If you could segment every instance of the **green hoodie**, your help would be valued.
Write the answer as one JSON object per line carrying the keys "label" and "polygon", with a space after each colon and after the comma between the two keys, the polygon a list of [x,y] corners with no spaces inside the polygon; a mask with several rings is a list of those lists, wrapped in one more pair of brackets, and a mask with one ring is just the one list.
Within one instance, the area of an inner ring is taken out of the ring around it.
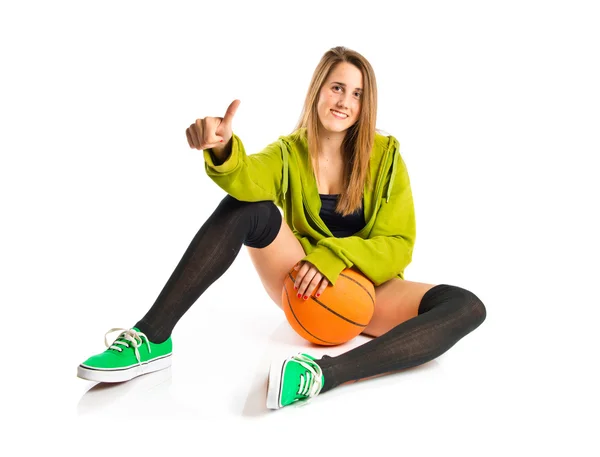
{"label": "green hoodie", "polygon": [[204,150],[205,168],[207,175],[228,194],[243,202],[272,201],[283,210],[284,218],[306,253],[302,260],[310,262],[334,285],[341,271],[354,267],[359,270],[377,286],[395,277],[404,278],[404,270],[411,261],[416,235],[416,221],[411,187],[406,166],[400,155],[398,141],[392,136],[376,135],[369,163],[373,188],[364,187],[364,210],[366,226],[353,236],[338,238],[334,236],[319,216],[321,205],[318,189],[307,146],[306,129],[302,128],[287,136],[282,136],[259,153],[247,155],[239,137],[233,133],[231,154],[222,165],[215,165],[210,149]]}

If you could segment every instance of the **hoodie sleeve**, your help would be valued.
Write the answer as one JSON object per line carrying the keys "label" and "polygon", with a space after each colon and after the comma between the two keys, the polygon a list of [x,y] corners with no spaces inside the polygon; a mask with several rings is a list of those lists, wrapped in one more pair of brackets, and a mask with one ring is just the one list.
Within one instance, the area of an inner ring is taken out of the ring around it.
{"label": "hoodie sleeve", "polygon": [[237,200],[250,202],[270,200],[277,201],[281,192],[283,166],[282,151],[280,141],[273,142],[260,152],[248,156],[242,142],[238,136],[233,133],[232,140],[232,151],[226,161],[219,165],[214,163],[211,149],[203,150],[206,174],[222,189]]}
{"label": "hoodie sleeve", "polygon": [[334,285],[342,270],[355,266],[377,286],[399,275],[403,278],[404,269],[411,262],[416,236],[416,223],[412,192],[406,165],[397,151],[397,172],[391,174],[387,182],[388,194],[381,197],[381,205],[378,211],[374,225],[367,239],[356,236],[340,238],[330,237],[320,240],[315,248],[303,260],[310,262]]}

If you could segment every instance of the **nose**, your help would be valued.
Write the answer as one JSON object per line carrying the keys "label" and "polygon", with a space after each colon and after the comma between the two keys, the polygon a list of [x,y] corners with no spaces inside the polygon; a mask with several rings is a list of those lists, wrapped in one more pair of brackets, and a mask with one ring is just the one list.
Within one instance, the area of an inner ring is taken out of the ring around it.
{"label": "nose", "polygon": [[348,97],[351,95],[347,93],[349,92],[345,92],[340,94],[337,102],[337,106],[340,108],[347,109],[349,105],[349,102]]}
{"label": "nose", "polygon": [[345,94],[341,94],[337,102],[337,106],[340,108],[347,108],[348,104],[347,102],[346,95]]}

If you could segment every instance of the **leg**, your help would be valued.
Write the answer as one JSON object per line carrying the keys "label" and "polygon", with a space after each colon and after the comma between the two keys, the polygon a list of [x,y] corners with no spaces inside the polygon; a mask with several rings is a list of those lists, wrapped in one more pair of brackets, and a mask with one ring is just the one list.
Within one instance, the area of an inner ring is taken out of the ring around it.
{"label": "leg", "polygon": [[418,315],[419,306],[425,293],[435,286],[432,284],[413,282],[395,278],[375,287],[375,309],[374,314],[369,324],[362,333],[368,336],[378,337],[400,324]]}
{"label": "leg", "polygon": [[273,241],[277,241],[282,219],[281,214],[273,202],[268,201],[254,202],[241,202],[227,195],[200,229],[192,241],[155,302],[148,312],[135,326],[146,335],[151,342],[159,343],[167,339],[178,321],[207,288],[217,280],[226,271],[236,258],[243,244],[254,247],[258,251],[269,246]]}
{"label": "leg", "polygon": [[276,239],[269,245],[263,248],[247,247],[251,259],[266,291],[275,304],[282,308],[282,301],[281,303],[283,285],[287,274],[291,271],[295,264],[305,257],[305,253],[300,243],[292,232],[284,219],[282,218],[280,229]]}
{"label": "leg", "polygon": [[[444,353],[463,337],[475,329],[486,319],[486,309],[482,302],[470,291],[454,286],[442,284],[427,288],[423,284],[393,279],[386,289],[382,289],[381,296],[390,297],[381,303],[376,302],[375,321],[365,329],[377,338],[336,357],[325,356],[316,362],[322,369],[325,381],[321,393],[347,382],[355,381],[416,366],[432,360]],[[423,289],[427,289],[419,302],[415,316],[411,318],[415,311],[414,297],[418,296]],[[413,301],[402,301],[402,297],[412,297]],[[396,301],[391,300],[393,296],[400,298]],[[408,316],[408,320],[401,321]]]}
{"label": "leg", "polygon": [[282,363],[271,364],[267,396],[267,408],[276,409],[297,402],[306,402],[319,393],[325,392],[339,385],[412,367],[432,360],[445,352],[463,337],[479,326],[486,318],[486,310],[482,302],[472,293],[462,288],[448,285],[431,285],[394,279],[376,288],[375,315],[363,333],[374,336],[373,340],[335,357],[324,356],[317,360],[307,354],[298,354],[287,359]]}
{"label": "leg", "polygon": [[102,382],[123,382],[145,373],[165,369],[171,365],[172,345],[170,335],[177,322],[206,289],[226,271],[236,258],[243,244],[258,249],[268,247],[277,237],[281,227],[282,216],[274,203],[269,201],[253,202],[241,202],[227,195],[196,235],[150,310],[132,329],[113,329],[107,333],[122,332],[110,347],[105,336],[106,351],[91,357],[78,366],[78,376],[84,379]]}

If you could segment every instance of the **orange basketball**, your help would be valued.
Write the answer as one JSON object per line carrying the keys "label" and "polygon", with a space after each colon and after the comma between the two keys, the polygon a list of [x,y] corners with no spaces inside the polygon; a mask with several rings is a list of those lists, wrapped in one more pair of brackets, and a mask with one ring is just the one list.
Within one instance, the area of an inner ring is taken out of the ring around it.
{"label": "orange basketball", "polygon": [[285,279],[282,294],[282,303],[287,320],[295,331],[305,339],[316,344],[328,346],[342,344],[352,339],[361,333],[369,323],[374,313],[375,295],[374,286],[370,280],[354,269],[345,269],[340,274],[334,286],[328,285],[318,298],[313,295],[317,289],[306,291],[311,294],[307,300],[297,297],[297,292],[294,288],[294,282],[297,274],[295,270],[290,271]]}

